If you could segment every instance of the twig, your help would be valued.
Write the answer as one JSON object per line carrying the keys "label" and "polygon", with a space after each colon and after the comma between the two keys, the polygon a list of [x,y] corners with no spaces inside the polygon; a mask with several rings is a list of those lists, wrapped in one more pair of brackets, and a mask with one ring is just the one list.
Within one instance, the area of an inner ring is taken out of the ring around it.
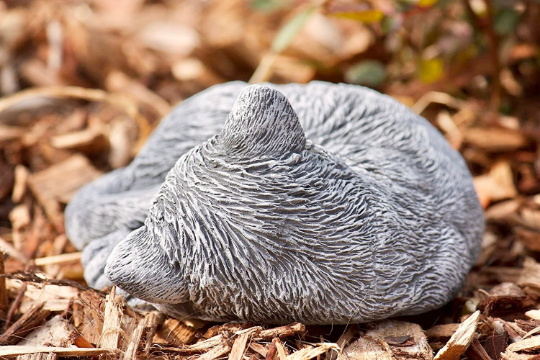
{"label": "twig", "polygon": [[102,296],[106,295],[106,293],[102,291],[91,288],[88,286],[78,282],[72,280],[66,279],[51,279],[38,276],[36,273],[29,271],[28,272],[18,271],[18,272],[7,274],[0,274],[0,277],[17,280],[25,282],[35,283],[47,285],[69,286],[84,291],[90,291]]}

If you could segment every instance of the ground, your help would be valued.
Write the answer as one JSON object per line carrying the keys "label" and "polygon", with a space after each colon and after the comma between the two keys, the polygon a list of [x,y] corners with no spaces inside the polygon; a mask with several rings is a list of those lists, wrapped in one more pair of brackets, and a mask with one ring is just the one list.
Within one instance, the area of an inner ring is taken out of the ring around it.
{"label": "ground", "polygon": [[[540,2],[529,0],[395,1],[191,0],[177,1],[157,0],[6,0],[0,4],[0,163],[0,248],[4,252],[0,301],[0,357],[32,358],[27,353],[44,353],[35,357],[102,356],[113,358],[175,357],[279,359],[396,358],[440,359],[531,359],[540,357],[540,222],[540,22]],[[93,290],[86,287],[79,255],[65,235],[63,211],[74,191],[102,174],[128,164],[160,120],[176,104],[211,85],[232,80],[285,83],[317,80],[362,84],[391,95],[428,119],[467,160],[487,221],[480,256],[459,296],[444,308],[422,315],[371,324],[329,327],[294,324],[279,328],[250,324],[218,324],[170,319],[155,311],[140,312],[130,309],[112,289]]]}

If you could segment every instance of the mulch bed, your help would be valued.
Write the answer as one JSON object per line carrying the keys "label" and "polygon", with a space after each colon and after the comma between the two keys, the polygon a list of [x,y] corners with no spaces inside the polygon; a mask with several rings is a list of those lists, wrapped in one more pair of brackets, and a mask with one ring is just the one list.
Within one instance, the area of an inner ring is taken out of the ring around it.
{"label": "mulch bed", "polygon": [[[463,2],[404,13],[402,26],[407,47],[419,51],[418,29],[423,26],[441,26],[457,40],[466,25],[485,40],[486,47],[500,51],[500,59],[481,48],[477,56],[445,64],[444,74],[423,73],[416,79],[416,70],[399,60],[406,56],[376,24],[331,19],[332,1],[280,53],[267,53],[282,23],[302,9],[302,3],[269,12],[256,11],[246,1],[106,1],[11,0],[0,4],[0,133],[0,248],[4,254],[0,261],[0,358],[51,359],[62,357],[142,358],[259,359],[434,359],[540,359],[540,106],[540,72],[537,60],[540,37],[540,4],[528,1],[513,35],[496,34],[480,16],[470,26],[459,17],[471,10]],[[65,235],[63,209],[77,189],[105,173],[128,164],[160,120],[177,102],[214,84],[235,79],[248,80],[255,72],[257,79],[275,82],[305,82],[315,79],[337,82],[358,79],[348,69],[365,59],[383,64],[388,73],[375,88],[400,100],[431,121],[462,154],[473,173],[478,196],[486,212],[487,225],[480,256],[459,296],[444,308],[426,314],[367,324],[343,326],[307,326],[297,323],[280,326],[253,324],[218,324],[190,319],[172,319],[156,311],[131,309],[113,289],[92,290],[85,285],[79,254]],[[435,45],[421,49],[423,55],[434,51]],[[270,60],[269,69],[257,66]]]}

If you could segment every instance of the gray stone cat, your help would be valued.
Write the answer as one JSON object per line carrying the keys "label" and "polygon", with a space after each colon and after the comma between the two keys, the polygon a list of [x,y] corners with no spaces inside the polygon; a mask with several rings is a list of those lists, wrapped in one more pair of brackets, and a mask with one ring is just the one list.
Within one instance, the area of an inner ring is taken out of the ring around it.
{"label": "gray stone cat", "polygon": [[101,287],[110,281],[132,295],[173,316],[222,321],[234,320],[267,323],[299,321],[309,324],[354,323],[429,311],[449,301],[459,290],[478,253],[485,220],[464,160],[427,121],[387,96],[362,87],[314,82],[307,85],[259,86],[236,82],[215,86],[185,101],[166,117],[130,166],[110,173],[81,189],[66,209],[66,233],[77,247],[84,248],[85,277],[92,286]]}

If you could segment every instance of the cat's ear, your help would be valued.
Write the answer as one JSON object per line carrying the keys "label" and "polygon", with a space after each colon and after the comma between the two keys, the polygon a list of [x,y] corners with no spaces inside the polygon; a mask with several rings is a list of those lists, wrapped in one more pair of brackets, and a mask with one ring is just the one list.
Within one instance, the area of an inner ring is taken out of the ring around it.
{"label": "cat's ear", "polygon": [[299,152],[305,148],[305,135],[296,114],[288,100],[282,93],[265,86],[251,85],[243,90],[240,94],[228,116],[223,130],[219,136],[220,142],[228,155],[245,158],[266,156],[277,157],[293,152]]}

